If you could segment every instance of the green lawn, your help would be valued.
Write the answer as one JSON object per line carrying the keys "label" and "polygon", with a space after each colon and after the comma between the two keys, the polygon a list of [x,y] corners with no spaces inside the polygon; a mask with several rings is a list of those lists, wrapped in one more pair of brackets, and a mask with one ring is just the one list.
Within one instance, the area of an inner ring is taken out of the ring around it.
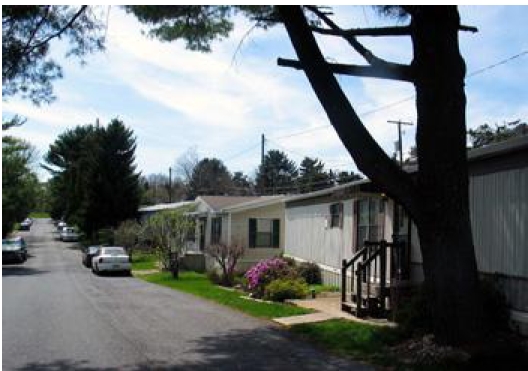
{"label": "green lawn", "polygon": [[322,322],[297,325],[291,327],[291,331],[310,341],[320,345],[336,354],[350,356],[357,360],[367,361],[382,365],[387,365],[394,364],[394,360],[387,351],[388,347],[396,344],[402,339],[400,334],[397,329],[387,327],[375,326],[339,319],[335,319]]}
{"label": "green lawn", "polygon": [[150,253],[134,251],[132,254],[132,270],[152,270],[158,268],[157,263],[158,263],[158,259],[155,253]]}
{"label": "green lawn", "polygon": [[36,211],[29,213],[29,217],[33,219],[44,218],[50,218],[50,214],[46,212]]}
{"label": "green lawn", "polygon": [[240,292],[236,291],[227,290],[211,283],[205,275],[193,272],[182,272],[178,280],[173,279],[170,273],[162,272],[140,276],[139,278],[152,283],[168,287],[198,296],[241,311],[256,317],[269,319],[310,313],[312,311],[287,304],[259,302],[242,298]]}

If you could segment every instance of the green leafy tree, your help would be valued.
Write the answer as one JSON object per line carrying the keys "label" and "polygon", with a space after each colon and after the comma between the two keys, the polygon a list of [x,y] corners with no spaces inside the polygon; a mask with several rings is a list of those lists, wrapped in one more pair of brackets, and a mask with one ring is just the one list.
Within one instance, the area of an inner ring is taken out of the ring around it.
{"label": "green leafy tree", "polygon": [[[161,263],[164,269],[172,269],[174,277],[178,279],[180,260],[185,255],[186,249],[186,239],[195,227],[194,219],[184,214],[192,209],[188,208],[182,208],[177,210],[159,212],[145,220],[141,227],[140,235],[142,240],[147,242],[153,246],[157,252]],[[173,261],[176,265],[171,267],[171,254],[173,254]]]}
{"label": "green leafy tree", "polygon": [[263,194],[276,194],[292,192],[296,189],[296,181],[298,174],[298,170],[296,164],[291,160],[287,156],[284,152],[276,150],[269,150],[265,156],[263,162],[258,168],[256,176],[256,181],[257,191]]}
{"label": "green leafy tree", "polygon": [[134,219],[129,219],[120,223],[118,227],[114,231],[114,243],[125,248],[128,253],[130,257],[132,257],[133,251],[138,242],[141,228],[140,224]]}
{"label": "green leafy tree", "polygon": [[4,237],[13,230],[14,223],[19,222],[28,215],[35,205],[39,187],[38,178],[32,169],[35,153],[34,147],[26,141],[10,136],[4,136],[2,139],[2,237]]}
{"label": "green leafy tree", "polygon": [[214,158],[204,158],[197,163],[193,170],[188,186],[188,195],[192,198],[202,195],[224,195],[229,194],[233,187],[230,173],[221,160]]}
{"label": "green leafy tree", "polygon": [[54,100],[52,83],[62,77],[62,68],[49,56],[51,41],[60,39],[69,41],[66,56],[74,56],[83,59],[87,54],[103,49],[103,24],[97,20],[89,6],[29,5],[2,5],[2,64],[3,82],[2,91],[4,99],[16,95],[29,99],[35,104],[48,103]]}
{"label": "green leafy tree", "polygon": [[[278,59],[280,65],[302,69],[334,128],[360,170],[388,195],[402,205],[412,217],[418,230],[423,261],[425,285],[431,298],[436,339],[442,343],[457,344],[478,341],[487,330],[481,301],[469,212],[468,175],[466,147],[466,100],[464,86],[466,67],[459,48],[458,36],[460,31],[475,31],[472,27],[462,26],[456,6],[388,6],[379,8],[382,13],[405,20],[410,20],[409,24],[373,29],[345,29],[339,26],[324,9],[314,6],[280,6],[248,9],[244,11],[271,22],[281,19],[299,60]],[[418,170],[413,176],[404,172],[379,146],[366,128],[335,77],[338,73],[356,76],[395,80],[413,84],[416,91],[417,133],[416,137]],[[183,38],[191,49],[207,50],[211,40],[224,36],[229,27],[211,28],[199,28],[191,29],[190,25],[201,25],[230,19],[239,7],[235,7],[232,11],[214,12],[215,7],[199,7],[201,17],[189,17],[192,13],[174,6],[169,8],[145,8],[128,7],[141,21],[151,26],[151,34],[167,41]],[[409,64],[394,63],[378,57],[361,42],[359,38],[368,36],[410,36],[414,60]],[[367,63],[363,66],[339,64],[326,60],[315,38],[314,33],[342,39]],[[193,42],[195,36],[206,45]],[[444,150],[445,143],[450,143],[450,151]],[[188,24],[184,32],[179,32],[184,24]]]}
{"label": "green leafy tree", "polygon": [[500,142],[518,136],[528,135],[528,125],[520,120],[514,121],[500,125],[496,123],[494,128],[487,124],[481,125],[475,129],[468,130],[469,139],[473,148],[477,148],[491,144]]}
{"label": "green leafy tree", "polygon": [[296,179],[299,187],[300,193],[305,193],[319,190],[333,186],[333,180],[328,172],[325,171],[323,162],[316,158],[305,157],[301,163],[299,169],[299,177]]}

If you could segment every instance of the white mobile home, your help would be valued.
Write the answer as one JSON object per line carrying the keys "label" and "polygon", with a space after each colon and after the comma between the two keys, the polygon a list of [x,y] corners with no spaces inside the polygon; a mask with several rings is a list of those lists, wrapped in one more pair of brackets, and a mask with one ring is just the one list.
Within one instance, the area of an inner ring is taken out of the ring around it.
{"label": "white mobile home", "polygon": [[[369,247],[365,251],[363,241],[387,241],[395,246],[388,246],[385,262],[380,262],[380,256],[371,258],[368,270],[362,271],[363,281],[369,275],[380,287],[366,287],[382,293],[382,307],[386,307],[391,285],[421,282],[423,277],[422,262],[416,230],[399,207],[384,195],[369,180],[362,180],[329,189],[291,197],[286,200],[286,231],[285,254],[300,260],[313,261],[321,266],[325,283],[337,285],[353,285],[354,289],[347,288],[356,297],[363,289],[357,277],[342,275],[343,260],[353,268],[373,254],[379,247]],[[472,227],[478,268],[482,275],[493,277],[505,294],[512,313],[512,318],[520,324],[528,323],[528,135],[470,151],[468,155],[470,176],[470,200]],[[363,255],[356,256],[361,250]],[[358,259],[351,263],[352,258]]]}

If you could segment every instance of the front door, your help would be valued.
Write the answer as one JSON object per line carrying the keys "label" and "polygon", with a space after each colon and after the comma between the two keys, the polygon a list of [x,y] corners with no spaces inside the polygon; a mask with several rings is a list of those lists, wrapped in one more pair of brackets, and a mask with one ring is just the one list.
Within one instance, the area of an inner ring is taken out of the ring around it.
{"label": "front door", "polygon": [[410,278],[410,262],[411,230],[411,222],[407,214],[401,205],[395,204],[394,208],[393,243],[401,242],[402,244],[393,248],[391,256],[392,272],[396,279],[401,280],[406,280]]}
{"label": "front door", "polygon": [[199,235],[200,233],[199,241],[199,245],[200,251],[204,251],[205,247],[206,226],[207,222],[207,218],[203,217],[199,219]]}

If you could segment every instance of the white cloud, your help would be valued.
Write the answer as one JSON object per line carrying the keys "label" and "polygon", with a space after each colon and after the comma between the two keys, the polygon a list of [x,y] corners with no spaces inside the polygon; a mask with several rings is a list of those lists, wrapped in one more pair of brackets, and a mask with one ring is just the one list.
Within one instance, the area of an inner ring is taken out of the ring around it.
{"label": "white cloud", "polygon": [[27,102],[15,101],[9,101],[7,102],[3,102],[2,107],[3,112],[8,112],[14,114],[18,114],[27,118],[31,121],[32,120],[38,121],[52,127],[59,128],[66,128],[71,126],[76,123],[83,123],[92,122],[94,118],[93,114],[85,109],[80,109],[73,106],[66,106],[57,104],[45,105],[38,107]]}
{"label": "white cloud", "polygon": [[[138,138],[137,163],[145,173],[165,171],[183,151],[196,144],[201,155],[226,158],[230,170],[251,173],[260,161],[259,134],[264,133],[270,140],[268,149],[276,142],[278,149],[286,149],[297,162],[305,155],[319,158],[333,168],[339,165],[347,168],[351,160],[332,127],[285,138],[289,134],[312,129],[328,123],[328,119],[302,71],[280,68],[276,64],[276,57],[292,57],[294,52],[281,25],[267,31],[255,30],[239,50],[234,65],[232,59],[238,44],[251,24],[247,21],[238,22],[232,37],[214,45],[213,53],[208,54],[186,51],[182,42],[164,43],[144,37],[136,20],[117,8],[112,8],[108,32],[107,52],[90,59],[88,64],[82,71],[70,63],[65,63],[65,80],[56,85],[60,100],[41,109],[16,100],[3,103],[3,111],[26,115],[31,121],[19,132],[31,137],[43,147],[67,127],[91,122],[98,116],[103,123],[118,115],[134,130]],[[513,117],[526,119],[527,105],[508,98],[508,91],[525,92],[525,85],[519,77],[525,75],[527,63],[519,61],[492,70],[468,81],[468,123],[499,122]],[[471,70],[485,66],[526,46],[526,39],[521,32],[502,31],[504,12],[495,8],[476,9],[463,8],[463,20],[482,29],[478,35],[461,35],[461,47]],[[414,94],[412,85],[379,80],[338,77],[357,112],[361,114],[395,102]],[[366,127],[389,155],[393,152],[398,130],[386,120],[416,121],[415,106],[413,100],[363,116]],[[382,57],[408,63],[411,54],[409,40],[363,38],[364,43]],[[336,9],[336,15],[350,27],[373,26],[394,21],[380,19],[369,7],[345,8],[346,16],[342,16],[342,9]],[[359,57],[352,58],[348,44],[324,37],[326,56],[348,63],[360,62]],[[414,128],[407,131],[404,140],[406,150],[414,141]],[[46,130],[34,130],[33,123],[46,126]],[[517,19],[510,29],[523,26]],[[250,150],[239,156],[229,157],[246,149]]]}

